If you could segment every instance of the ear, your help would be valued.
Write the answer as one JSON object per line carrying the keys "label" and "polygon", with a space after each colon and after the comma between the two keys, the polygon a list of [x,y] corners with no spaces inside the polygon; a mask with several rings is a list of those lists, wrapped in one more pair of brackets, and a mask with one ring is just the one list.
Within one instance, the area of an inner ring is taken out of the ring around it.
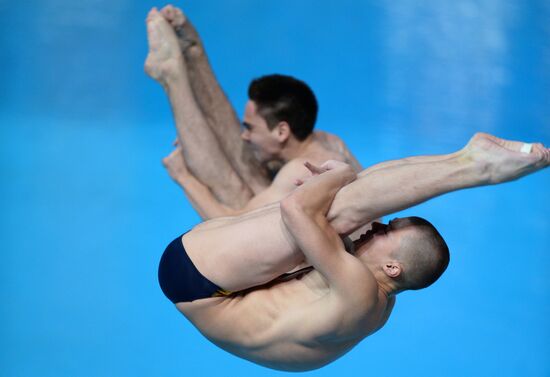
{"label": "ear", "polygon": [[274,129],[275,132],[276,130],[276,135],[278,139],[278,141],[282,143],[286,141],[290,138],[291,134],[291,132],[289,124],[285,121],[280,121]]}
{"label": "ear", "polygon": [[397,278],[402,272],[402,266],[399,262],[391,261],[392,262],[388,262],[384,263],[383,268],[384,273],[391,278]]}

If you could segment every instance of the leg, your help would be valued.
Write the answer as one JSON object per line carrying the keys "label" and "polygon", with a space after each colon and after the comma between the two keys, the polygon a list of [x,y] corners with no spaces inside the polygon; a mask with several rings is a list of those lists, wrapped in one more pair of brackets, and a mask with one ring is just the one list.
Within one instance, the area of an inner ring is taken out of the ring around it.
{"label": "leg", "polygon": [[243,180],[256,193],[266,188],[270,183],[266,170],[258,164],[244,144],[240,136],[240,123],[234,110],[216,79],[209,62],[201,40],[196,30],[192,24],[178,8],[168,5],[160,11],[171,24],[176,32],[182,50],[186,59],[190,84],[197,102],[231,164]]}
{"label": "leg", "polygon": [[541,144],[534,144],[530,153],[521,150],[525,143],[504,140],[485,134],[476,134],[463,150],[447,155],[416,157],[379,164],[367,170],[365,174],[360,174],[358,179],[340,190],[337,194],[327,215],[332,226],[341,234],[347,234],[363,224],[375,218],[396,212],[423,202],[431,198],[460,189],[501,183],[517,179],[523,176],[544,168],[550,165],[550,150]]}
{"label": "leg", "polygon": [[148,16],[147,23],[148,38],[150,50],[145,65],[145,69],[150,76],[162,84],[168,95],[174,116],[179,138],[188,167],[196,177],[209,187],[219,200],[231,206],[239,206],[248,201],[252,193],[231,166],[219,145],[218,141],[207,124],[202,112],[195,101],[186,73],[186,62],[180,51],[176,37],[173,30],[163,17],[154,8]]}

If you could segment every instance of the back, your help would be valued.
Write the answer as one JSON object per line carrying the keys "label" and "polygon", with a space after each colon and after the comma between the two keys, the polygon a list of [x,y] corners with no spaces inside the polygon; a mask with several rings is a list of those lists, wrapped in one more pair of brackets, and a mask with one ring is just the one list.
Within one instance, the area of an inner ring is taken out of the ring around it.
{"label": "back", "polygon": [[378,329],[385,323],[393,306],[393,300],[389,301],[375,289],[371,293],[375,299],[368,305],[350,304],[336,296],[319,273],[314,270],[301,278],[254,289],[248,293],[227,298],[213,298],[177,304],[178,309],[212,342],[229,352],[256,363],[275,369],[294,371],[304,371],[318,368],[342,356],[364,338]]}

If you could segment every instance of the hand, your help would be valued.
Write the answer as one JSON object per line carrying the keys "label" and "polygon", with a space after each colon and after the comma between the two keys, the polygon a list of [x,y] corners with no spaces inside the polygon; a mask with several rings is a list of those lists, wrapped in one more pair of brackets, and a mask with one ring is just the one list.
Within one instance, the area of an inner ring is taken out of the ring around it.
{"label": "hand", "polygon": [[186,179],[186,177],[190,174],[186,164],[184,156],[183,151],[177,140],[172,144],[176,147],[169,155],[162,159],[162,163],[168,172],[171,178],[178,183]]}
{"label": "hand", "polygon": [[302,179],[296,179],[294,183],[298,186],[301,185],[312,178],[319,175],[331,170],[348,170],[350,174],[350,178],[348,183],[352,181],[357,177],[350,165],[344,162],[335,160],[328,160],[319,166],[314,165],[307,161],[303,165],[309,170],[311,174],[309,177]]}

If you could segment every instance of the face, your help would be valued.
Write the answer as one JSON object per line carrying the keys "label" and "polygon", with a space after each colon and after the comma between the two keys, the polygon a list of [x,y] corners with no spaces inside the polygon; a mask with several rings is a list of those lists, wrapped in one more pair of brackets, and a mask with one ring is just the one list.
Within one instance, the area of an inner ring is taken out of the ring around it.
{"label": "face", "polygon": [[361,235],[359,239],[354,242],[356,251],[361,254],[365,253],[372,254],[376,251],[380,252],[384,250],[390,252],[400,240],[401,232],[397,232],[405,226],[403,219],[395,218],[387,224],[373,222],[370,230]]}
{"label": "face", "polygon": [[263,117],[257,112],[256,104],[252,101],[249,100],[246,105],[243,122],[243,130],[240,137],[248,144],[257,160],[264,163],[278,158],[278,155],[281,149],[281,144],[278,137],[278,128],[274,126],[273,130],[269,130],[267,123]]}

